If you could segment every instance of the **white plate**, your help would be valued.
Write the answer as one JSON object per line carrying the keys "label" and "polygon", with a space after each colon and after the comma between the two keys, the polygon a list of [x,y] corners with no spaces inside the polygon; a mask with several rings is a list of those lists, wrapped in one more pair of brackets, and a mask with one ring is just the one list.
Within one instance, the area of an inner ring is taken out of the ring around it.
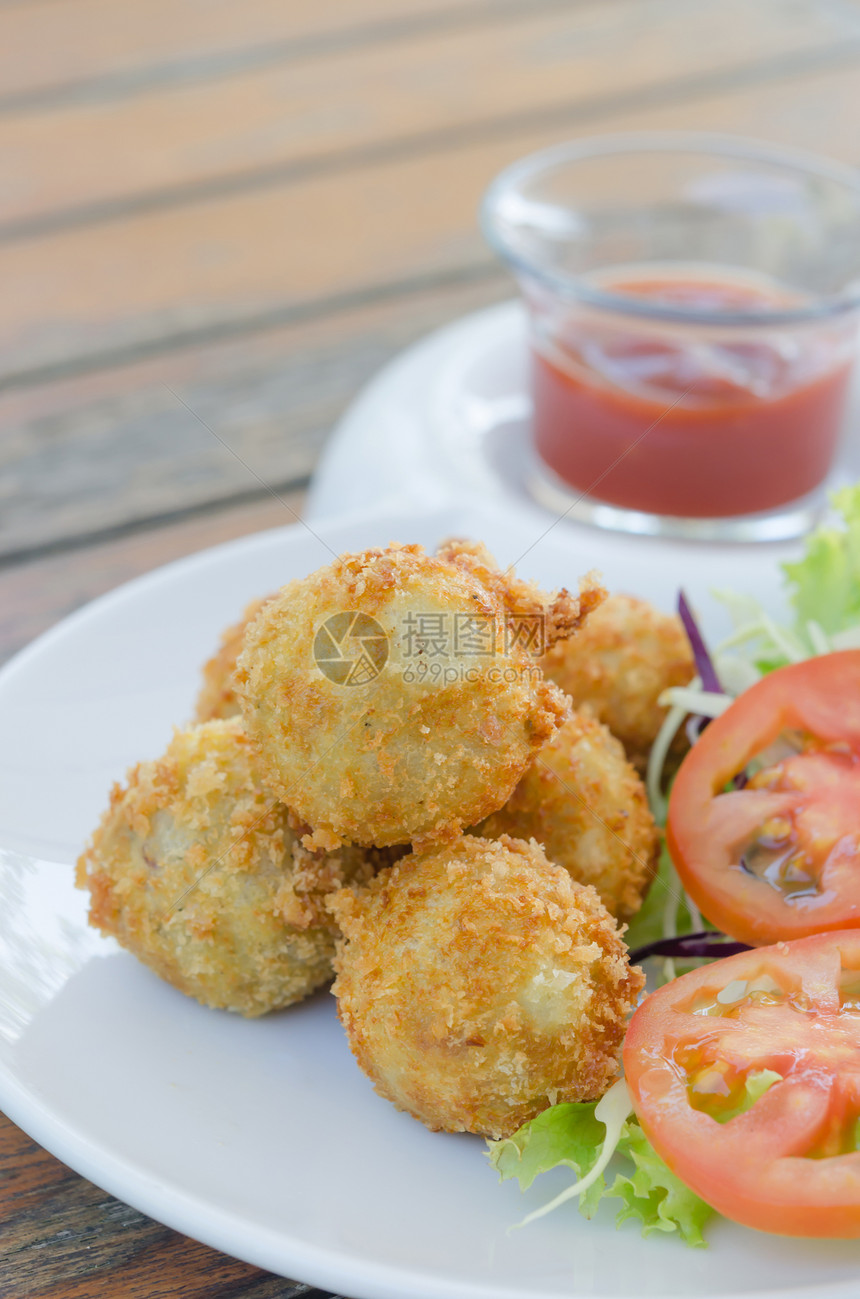
{"label": "white plate", "polygon": [[[416,343],[383,368],[343,416],[317,467],[307,509],[309,519],[336,518],[346,510],[380,508],[411,501],[416,507],[433,508],[478,499],[537,527],[554,516],[531,498],[527,487],[535,462],[530,433],[531,402],[528,390],[528,350],[526,316],[518,300],[472,313]],[[830,480],[832,486],[860,479],[860,369],[858,365],[845,423],[846,430]],[[564,530],[577,533],[587,526],[568,518],[563,523]]]}
{"label": "white plate", "polygon": [[[631,1225],[616,1234],[611,1211],[586,1224],[572,1207],[516,1233],[507,1229],[567,1179],[550,1177],[528,1195],[495,1182],[478,1139],[432,1134],[379,1098],[353,1062],[326,992],[291,1011],[256,1022],[204,1009],[163,983],[85,925],[85,897],[71,887],[72,861],[103,808],[109,784],[134,760],[161,752],[173,723],[189,716],[201,661],[246,600],[327,561],[326,546],[300,526],[245,539],[180,562],[128,585],[65,621],[0,673],[0,1106],[31,1135],[82,1174],[158,1220],[249,1262],[360,1299],[559,1299],[574,1296],[856,1296],[860,1282],[860,1245],[770,1239],[717,1220],[710,1251],[693,1251],[668,1238],[643,1241]],[[679,580],[704,611],[708,586],[718,579],[763,592],[778,606],[772,551],[752,549],[734,574],[715,548],[676,548],[555,528],[544,537],[520,521],[474,507],[438,513],[367,517],[317,529],[335,551],[399,539],[433,543],[450,532],[482,535],[506,563],[529,551],[520,570],[555,585],[597,563],[612,583],[671,606]]]}

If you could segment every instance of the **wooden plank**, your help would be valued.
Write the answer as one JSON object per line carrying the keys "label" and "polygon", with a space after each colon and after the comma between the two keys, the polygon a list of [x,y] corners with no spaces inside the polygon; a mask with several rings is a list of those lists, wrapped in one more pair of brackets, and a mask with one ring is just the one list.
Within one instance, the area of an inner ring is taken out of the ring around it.
{"label": "wooden plank", "polygon": [[300,1299],[306,1288],[232,1259],[156,1223],[81,1178],[44,1151],[0,1113],[0,1255],[0,1293],[7,1299],[24,1299],[38,1294],[41,1299],[91,1299],[96,1294],[109,1294],[115,1299],[212,1299]]}
{"label": "wooden plank", "polygon": [[[283,484],[309,476],[334,420],[359,389],[391,356],[419,336],[453,318],[511,294],[508,279],[501,272],[485,283],[439,289],[231,342],[189,350],[0,396],[0,557],[226,499],[262,490],[255,473],[271,484]],[[211,433],[182,407],[181,400],[199,414]],[[216,438],[222,439],[236,454],[232,456]]]}
{"label": "wooden plank", "polygon": [[205,0],[103,0],[31,0],[21,4],[0,7],[0,101],[37,99],[77,89],[91,95],[129,92],[146,83],[211,75],[245,64],[261,64],[276,58],[300,57],[325,45],[346,46],[379,39],[412,27],[417,31],[447,21],[481,21],[520,7],[526,0],[365,0],[317,0],[312,4],[300,0]]}
{"label": "wooden plank", "polygon": [[360,50],[324,54],[308,60],[198,84],[151,87],[147,93],[113,104],[87,102],[0,119],[0,233],[33,232],[33,216],[46,216],[54,229],[60,220],[117,209],[141,199],[163,203],[217,185],[306,176],[309,167],[349,164],[351,151],[388,149],[393,142],[438,140],[440,133],[458,137],[492,123],[587,104],[658,87],[681,75],[686,78],[801,53],[808,59],[850,41],[860,50],[858,15],[808,0],[774,0],[752,8],[746,0],[703,0],[692,15],[687,0],[617,0],[613,5],[576,7],[547,13],[525,11],[482,32],[459,28],[417,41],[413,36]]}
{"label": "wooden plank", "polygon": [[[167,348],[221,331],[256,328],[343,303],[345,297],[389,291],[417,276],[452,276],[492,264],[477,229],[476,210],[481,193],[498,169],[522,154],[583,130],[583,118],[572,109],[569,118],[538,129],[509,130],[503,139],[488,139],[308,180],[301,187],[282,187],[179,208],[0,248],[0,375],[20,381],[36,366],[97,364],[106,356],[149,344]],[[691,78],[672,104],[604,107],[588,129],[655,125],[735,127],[852,160],[860,153],[854,121],[860,78],[860,61],[854,58],[802,75],[793,75],[709,96],[702,92],[703,78]]]}
{"label": "wooden plank", "polygon": [[188,554],[251,533],[296,522],[305,494],[301,490],[283,494],[280,502],[266,496],[259,501],[142,532],[81,549],[75,549],[0,571],[0,663],[56,622],[104,592],[140,574]]}

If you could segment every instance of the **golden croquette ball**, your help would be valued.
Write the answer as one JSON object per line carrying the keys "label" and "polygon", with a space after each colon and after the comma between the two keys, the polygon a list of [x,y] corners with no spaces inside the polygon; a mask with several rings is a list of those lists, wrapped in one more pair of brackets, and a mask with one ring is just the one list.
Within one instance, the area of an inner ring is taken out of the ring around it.
{"label": "golden croquette ball", "polygon": [[380,872],[366,889],[338,891],[329,902],[342,929],[335,966],[338,1012],[357,1060],[380,1094],[434,1130],[467,1131],[499,1139],[556,1102],[592,1100],[601,1096],[616,1075],[626,1018],[644,981],[640,969],[630,967],[618,928],[592,888],[576,884],[564,869],[550,864],[539,846],[503,836],[498,842],[467,835],[450,845],[428,849]]}
{"label": "golden croquette ball", "polygon": [[577,634],[552,646],[541,661],[545,672],[572,700],[575,708],[588,710],[621,741],[629,759],[642,772],[647,765],[648,754],[667,712],[657,701],[665,689],[688,684],[696,672],[690,644],[678,617],[662,613],[644,600],[625,595],[612,594],[595,611]]}
{"label": "golden croquette ball", "polygon": [[641,905],[656,868],[660,841],[642,781],[626,759],[622,746],[599,721],[575,712],[536,756],[505,806],[478,826],[476,833],[492,839],[504,834],[540,842],[549,860],[564,867],[577,882],[594,886],[608,910],[620,921],[629,921]]}
{"label": "golden croquette ball", "polygon": [[368,878],[373,871],[365,852],[350,847],[336,854],[312,853],[303,848],[290,824],[288,812],[260,782],[253,751],[238,718],[213,721],[175,733],[163,758],[133,767],[125,787],[115,786],[106,813],[77,865],[77,883],[90,891],[90,923],[118,941],[169,983],[205,1004],[254,1016],[291,1005],[331,979],[335,936],[333,922],[323,903],[327,893],[350,880]]}
{"label": "golden croquette ball", "polygon": [[254,600],[247,605],[240,620],[228,627],[222,634],[218,648],[215,653],[203,666],[201,687],[196,701],[195,720],[201,722],[238,715],[240,711],[233,678],[238,657],[243,647],[246,628],[257,615],[266,602],[266,598]]}
{"label": "golden croquette ball", "polygon": [[292,582],[268,602],[248,628],[235,676],[243,715],[270,787],[315,830],[315,842],[327,847],[342,840],[380,846],[448,838],[504,803],[531,758],[565,718],[569,704],[558,688],[544,680],[531,649],[513,631],[516,604],[521,628],[529,618],[542,620],[550,635],[568,634],[603,593],[592,583],[578,599],[563,591],[554,600],[495,568],[483,548],[456,541],[432,557],[419,546],[392,546],[345,555],[303,580]]}

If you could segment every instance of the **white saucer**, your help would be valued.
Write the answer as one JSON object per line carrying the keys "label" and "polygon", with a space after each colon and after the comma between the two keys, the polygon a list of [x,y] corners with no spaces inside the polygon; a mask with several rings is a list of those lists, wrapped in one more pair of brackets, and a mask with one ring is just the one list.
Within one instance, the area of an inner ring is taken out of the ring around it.
{"label": "white saucer", "polygon": [[[538,529],[564,513],[564,499],[538,504],[528,489],[537,467],[530,436],[531,401],[528,391],[527,321],[518,299],[477,312],[433,333],[398,356],[373,379],[338,423],[316,472],[306,512],[309,519],[335,518],[345,511],[390,507],[431,509],[477,501]],[[829,482],[833,488],[860,479],[860,392],[854,392],[847,422],[852,435],[845,439]],[[587,523],[568,514],[561,521],[565,531],[594,533]],[[615,534],[628,547],[641,545],[641,537]],[[744,548],[733,543],[729,549],[740,556]]]}

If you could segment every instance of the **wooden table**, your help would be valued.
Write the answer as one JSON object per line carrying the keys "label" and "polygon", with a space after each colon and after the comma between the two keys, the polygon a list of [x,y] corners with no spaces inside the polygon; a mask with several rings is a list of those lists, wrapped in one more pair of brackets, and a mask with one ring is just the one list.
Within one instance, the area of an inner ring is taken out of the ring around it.
{"label": "wooden table", "polygon": [[[854,0],[283,0],[0,0],[0,657],[6,657],[63,615],[121,581],[185,553],[290,519],[260,479],[297,509],[331,424],[366,379],[395,352],[433,327],[511,294],[511,285],[481,241],[474,218],[480,194],[498,168],[534,148],[590,132],[660,127],[718,129],[758,135],[860,163],[860,2]],[[0,1295],[52,1299],[198,1297],[265,1299],[321,1293],[265,1274],[167,1230],[87,1183],[0,1118]]]}

